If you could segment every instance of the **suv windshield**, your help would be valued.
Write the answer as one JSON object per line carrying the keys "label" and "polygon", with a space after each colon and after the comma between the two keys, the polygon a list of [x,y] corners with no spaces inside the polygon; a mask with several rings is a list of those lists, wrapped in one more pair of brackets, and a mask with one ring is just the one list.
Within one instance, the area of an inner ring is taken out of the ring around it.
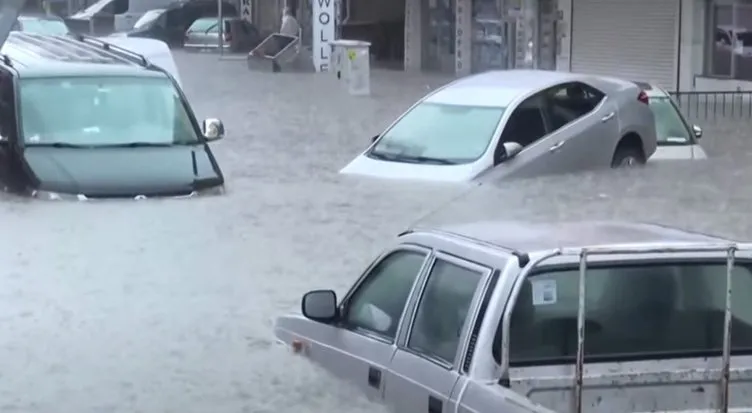
{"label": "suv windshield", "polygon": [[438,163],[457,164],[474,162],[484,154],[493,137],[505,108],[499,107],[465,106],[424,102],[417,105],[386,131],[367,155],[376,158],[402,162],[421,163]]}
{"label": "suv windshield", "polygon": [[650,108],[653,110],[656,124],[656,131],[657,143],[660,145],[679,145],[690,144],[694,142],[694,138],[688,126],[670,97],[666,96],[651,96],[649,99]]}
{"label": "suv windshield", "polygon": [[199,142],[198,133],[183,101],[169,78],[128,77],[65,77],[61,78],[39,78],[21,79],[20,84],[21,127],[23,139],[28,146],[57,144],[91,146],[125,145],[136,142],[159,144],[187,144]]}

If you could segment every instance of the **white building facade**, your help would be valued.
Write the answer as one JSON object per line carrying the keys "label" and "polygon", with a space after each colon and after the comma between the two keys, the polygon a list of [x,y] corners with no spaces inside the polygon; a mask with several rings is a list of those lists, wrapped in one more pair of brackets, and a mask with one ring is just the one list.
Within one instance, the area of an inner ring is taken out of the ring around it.
{"label": "white building facade", "polygon": [[524,67],[598,74],[654,82],[670,90],[728,91],[752,90],[752,0],[406,0],[404,70],[432,71],[465,75],[486,70]]}

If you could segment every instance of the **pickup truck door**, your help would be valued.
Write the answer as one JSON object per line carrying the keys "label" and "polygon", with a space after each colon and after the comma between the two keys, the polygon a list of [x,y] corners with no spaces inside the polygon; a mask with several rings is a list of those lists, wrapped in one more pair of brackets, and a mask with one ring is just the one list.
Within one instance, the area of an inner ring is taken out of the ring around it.
{"label": "pickup truck door", "polygon": [[378,258],[361,277],[346,297],[342,300],[340,321],[333,324],[326,324],[300,317],[280,318],[274,332],[285,342],[301,342],[306,349],[299,351],[338,377],[357,386],[372,401],[382,402],[388,367],[396,348],[395,343],[404,309],[413,294],[414,286],[428,261],[430,250],[415,245],[401,245]]}
{"label": "pickup truck door", "polygon": [[18,17],[26,2],[26,0],[2,0],[0,3],[0,48],[4,44],[16,22]]}
{"label": "pickup truck door", "polygon": [[386,383],[385,398],[388,405],[398,412],[425,413],[454,413],[456,401],[452,397],[453,390],[459,379],[466,342],[478,304],[481,288],[491,273],[491,269],[439,252],[430,264],[430,273],[420,287],[418,305],[407,312],[404,323],[409,327],[403,329],[396,351],[390,365],[389,376]]}

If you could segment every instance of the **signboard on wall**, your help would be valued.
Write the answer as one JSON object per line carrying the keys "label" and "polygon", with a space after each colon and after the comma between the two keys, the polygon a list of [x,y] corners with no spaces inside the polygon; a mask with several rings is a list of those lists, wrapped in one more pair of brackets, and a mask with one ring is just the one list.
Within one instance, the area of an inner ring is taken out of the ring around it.
{"label": "signboard on wall", "polygon": [[252,0],[241,0],[241,17],[245,20],[251,23],[253,23],[252,16]]}
{"label": "signboard on wall", "polygon": [[472,26],[471,17],[472,19],[471,0],[456,0],[455,5],[455,61],[455,74],[462,76],[467,75],[471,73],[471,37],[470,37]]}
{"label": "signboard on wall", "polygon": [[313,59],[315,68],[317,72],[324,72],[328,70],[329,60],[331,49],[329,42],[335,39],[335,17],[336,13],[335,4],[335,0],[313,0],[313,11],[312,15],[313,23]]}

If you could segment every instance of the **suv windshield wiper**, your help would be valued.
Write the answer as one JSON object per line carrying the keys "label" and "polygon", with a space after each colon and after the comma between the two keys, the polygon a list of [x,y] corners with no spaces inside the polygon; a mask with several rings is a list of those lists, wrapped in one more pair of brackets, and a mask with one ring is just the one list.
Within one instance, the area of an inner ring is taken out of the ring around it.
{"label": "suv windshield wiper", "polygon": [[189,143],[183,143],[161,142],[127,142],[129,143],[115,144],[111,144],[99,145],[99,147],[114,148],[126,148],[149,147],[167,147],[183,145],[187,145]]}
{"label": "suv windshield wiper", "polygon": [[66,148],[91,148],[95,145],[87,145],[77,144],[62,142],[53,142],[31,143],[26,142],[24,146],[31,147],[43,147]]}
{"label": "suv windshield wiper", "polygon": [[371,151],[370,155],[375,158],[383,160],[398,162],[419,163],[427,163],[445,165],[457,165],[458,162],[446,159],[412,155],[400,154],[396,154],[383,152]]}

